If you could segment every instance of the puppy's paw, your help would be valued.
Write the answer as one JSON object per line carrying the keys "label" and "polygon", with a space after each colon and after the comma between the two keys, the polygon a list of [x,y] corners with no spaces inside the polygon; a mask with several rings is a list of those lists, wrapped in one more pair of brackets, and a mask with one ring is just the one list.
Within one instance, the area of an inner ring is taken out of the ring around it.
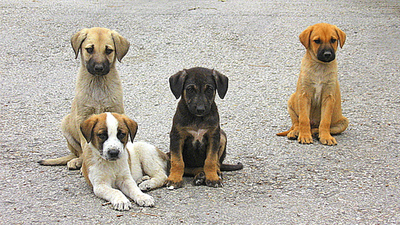
{"label": "puppy's paw", "polygon": [[147,191],[157,188],[154,182],[152,181],[154,180],[149,179],[147,180],[146,180],[139,184],[139,188],[143,191]]}
{"label": "puppy's paw", "polygon": [[287,135],[288,139],[292,140],[296,140],[299,134],[299,131],[297,130],[294,130],[290,131]]}
{"label": "puppy's paw", "polygon": [[151,196],[147,194],[141,193],[143,194],[138,194],[135,198],[135,202],[140,206],[153,207],[155,205],[154,198]]}
{"label": "puppy's paw", "polygon": [[82,159],[78,158],[75,158],[71,160],[67,163],[67,168],[70,170],[76,170],[81,168],[82,164]]}
{"label": "puppy's paw", "polygon": [[319,138],[319,140],[322,144],[327,145],[331,145],[329,146],[336,145],[337,145],[337,142],[335,138],[330,135],[321,135]]}
{"label": "puppy's paw", "polygon": [[302,144],[309,144],[313,143],[313,139],[311,135],[311,133],[308,133],[304,134],[300,133],[298,137],[298,142]]}
{"label": "puppy's paw", "polygon": [[218,173],[212,176],[211,177],[211,178],[206,177],[205,184],[210,187],[214,187],[216,188],[224,186],[222,184],[222,175],[219,171]]}
{"label": "puppy's paw", "polygon": [[165,182],[165,186],[168,187],[166,188],[171,190],[174,189],[181,188],[183,186],[183,182],[182,178],[178,179],[172,179],[168,178]]}
{"label": "puppy's paw", "polygon": [[205,173],[203,172],[198,173],[196,176],[195,176],[193,181],[194,185],[198,186],[201,185],[205,184],[206,178]]}
{"label": "puppy's paw", "polygon": [[120,211],[124,211],[129,210],[132,206],[131,201],[130,203],[129,199],[124,196],[123,197],[119,197],[115,199],[112,201],[111,202],[113,206],[113,209]]}

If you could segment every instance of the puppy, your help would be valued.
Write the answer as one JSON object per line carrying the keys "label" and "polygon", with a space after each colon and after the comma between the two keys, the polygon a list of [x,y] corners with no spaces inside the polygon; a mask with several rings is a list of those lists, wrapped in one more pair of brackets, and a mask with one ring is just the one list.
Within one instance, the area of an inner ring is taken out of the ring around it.
{"label": "puppy", "polygon": [[[150,190],[162,186],[167,178],[167,166],[168,158],[166,154],[149,144],[142,142],[129,143],[129,138],[133,142],[137,129],[137,123],[124,115],[113,113],[102,113],[104,114],[94,115],[82,123],[80,128],[84,137],[88,143],[87,147],[84,151],[83,158],[82,172],[88,184],[92,186],[95,195],[112,203],[114,209],[119,210],[129,210],[131,204],[127,196],[134,200],[140,206],[154,206],[154,199],[150,196],[141,192],[141,190]],[[138,187],[135,181],[145,180]]]}
{"label": "puppy", "polygon": [[292,122],[292,126],[289,131],[278,133],[277,136],[286,136],[290,139],[296,139],[303,144],[313,143],[312,134],[318,134],[320,142],[325,145],[336,145],[338,141],[330,134],[338,134],[344,131],[348,126],[349,120],[342,115],[341,104],[341,96],[337,74],[337,63],[335,55],[338,45],[342,48],[346,39],[346,34],[336,26],[324,23],[320,23],[309,27],[300,34],[299,39],[306,49],[306,53],[301,64],[301,70],[297,84],[296,92],[292,94],[288,102],[288,109]]}
{"label": "puppy", "polygon": [[183,183],[182,177],[185,174],[194,176],[194,185],[200,185],[205,184],[212,187],[222,187],[220,171],[229,171],[243,169],[243,164],[231,165],[222,164],[226,154],[226,148],[227,140],[226,135],[220,127],[218,110],[214,100],[217,92],[220,98],[224,98],[228,88],[228,78],[217,71],[199,67],[181,71],[170,77],[169,81],[171,90],[177,99],[181,97],[173,121],[172,129],[170,133],[170,151],[171,157],[170,174],[165,185],[170,189],[179,188]]}
{"label": "puppy", "polygon": [[71,43],[77,59],[79,52],[81,52],[81,65],[77,79],[74,99],[72,103],[71,112],[62,120],[62,131],[67,141],[67,144],[71,154],[67,156],[55,159],[39,160],[40,165],[67,165],[69,169],[80,169],[82,162],[82,149],[86,142],[79,128],[81,123],[93,114],[108,112],[124,113],[122,85],[115,65],[117,60],[121,61],[128,51],[130,45],[128,41],[116,32],[108,29],[95,27],[90,29],[84,29],[76,33],[71,39]]}

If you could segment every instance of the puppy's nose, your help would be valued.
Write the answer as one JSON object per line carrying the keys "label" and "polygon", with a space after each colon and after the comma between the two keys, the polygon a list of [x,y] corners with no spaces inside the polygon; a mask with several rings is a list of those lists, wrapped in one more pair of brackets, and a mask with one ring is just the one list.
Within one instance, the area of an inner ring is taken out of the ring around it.
{"label": "puppy's nose", "polygon": [[202,115],[205,111],[205,106],[198,106],[196,109],[197,113],[200,115]]}
{"label": "puppy's nose", "polygon": [[104,70],[104,66],[101,64],[96,64],[94,67],[95,72],[102,72]]}
{"label": "puppy's nose", "polygon": [[108,155],[109,153],[110,158],[118,158],[120,151],[116,149],[113,149],[109,150]]}
{"label": "puppy's nose", "polygon": [[325,51],[323,55],[325,59],[330,59],[332,55],[333,54],[329,51]]}

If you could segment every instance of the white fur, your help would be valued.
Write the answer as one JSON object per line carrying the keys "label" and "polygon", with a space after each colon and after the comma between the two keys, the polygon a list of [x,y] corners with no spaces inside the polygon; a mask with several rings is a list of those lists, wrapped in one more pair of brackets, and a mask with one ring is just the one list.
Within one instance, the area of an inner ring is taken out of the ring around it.
{"label": "white fur", "polygon": [[[91,164],[88,168],[88,177],[93,187],[95,195],[108,201],[110,201],[114,209],[119,210],[129,210],[132,206],[127,196],[134,200],[140,206],[154,206],[154,199],[149,195],[142,192],[141,190],[150,190],[162,186],[167,178],[166,171],[167,161],[161,157],[154,146],[143,142],[131,143],[129,141],[124,149],[122,144],[117,137],[118,120],[112,114],[108,113],[106,122],[108,130],[108,139],[103,146],[103,151],[106,152],[110,148],[120,147],[120,154],[118,159],[113,161],[106,160],[106,158],[102,157],[96,148],[91,142],[88,146],[92,152]],[[152,178],[144,181],[138,186],[135,180],[139,180],[143,178],[144,173]]]}

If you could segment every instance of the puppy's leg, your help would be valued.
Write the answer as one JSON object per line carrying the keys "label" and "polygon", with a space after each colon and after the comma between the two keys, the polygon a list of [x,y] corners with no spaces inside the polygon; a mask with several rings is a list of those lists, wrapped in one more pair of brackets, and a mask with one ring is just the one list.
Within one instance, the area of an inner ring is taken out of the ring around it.
{"label": "puppy's leg", "polygon": [[310,118],[309,120],[311,105],[311,100],[307,93],[303,93],[299,95],[299,130],[298,141],[303,144],[308,144],[313,143],[312,134],[311,136]]}
{"label": "puppy's leg", "polygon": [[149,179],[144,180],[139,184],[139,188],[144,191],[146,191],[160,187],[164,184],[167,178],[167,164],[168,156],[164,153],[159,150],[154,146],[150,144],[143,142],[137,142],[133,144],[133,151],[137,153],[136,156],[140,159],[139,165],[142,165],[141,171],[143,170],[144,174],[148,175]]}
{"label": "puppy's leg", "polygon": [[128,174],[118,181],[117,180],[117,185],[123,193],[124,193],[131,198],[140,206],[145,206],[150,207],[154,206],[154,198],[149,195],[142,192],[139,188],[136,183],[133,179],[130,174]]}
{"label": "puppy's leg", "polygon": [[[222,187],[222,182],[221,178],[218,174],[220,173],[219,164],[219,158],[221,155],[221,146],[220,131],[218,131],[210,138],[209,147],[208,145],[207,155],[206,159],[204,163],[204,171],[206,178],[206,185],[212,187]],[[223,147],[223,152],[225,148],[224,149],[225,144]]]}
{"label": "puppy's leg", "polygon": [[183,160],[182,151],[184,143],[184,139],[180,138],[179,134],[173,133],[171,132],[170,148],[171,152],[170,167],[170,173],[166,181],[166,185],[168,189],[180,188],[183,184],[183,179],[184,169],[185,165]]}
{"label": "puppy's leg", "polygon": [[336,145],[337,143],[335,138],[331,136],[330,132],[332,116],[334,108],[335,100],[335,99],[332,94],[325,96],[322,101],[321,114],[321,119],[319,127],[319,139],[322,144],[327,145]]}
{"label": "puppy's leg", "polygon": [[342,117],[342,118],[334,123],[331,124],[330,130],[331,134],[339,134],[343,132],[348,126],[349,122],[347,118],[346,117]]}
{"label": "puppy's leg", "polygon": [[108,201],[112,204],[114,209],[119,211],[128,210],[132,207],[131,203],[127,197],[120,191],[116,189],[113,189],[110,185],[103,183],[93,183],[93,190],[95,194],[95,195]]}
{"label": "puppy's leg", "polygon": [[296,93],[292,94],[288,102],[288,110],[292,123],[292,127],[287,132],[283,132],[277,135],[285,135],[290,139],[294,140],[298,138],[299,132],[299,116],[295,109],[298,108],[295,104],[298,104],[298,102],[296,99]]}

